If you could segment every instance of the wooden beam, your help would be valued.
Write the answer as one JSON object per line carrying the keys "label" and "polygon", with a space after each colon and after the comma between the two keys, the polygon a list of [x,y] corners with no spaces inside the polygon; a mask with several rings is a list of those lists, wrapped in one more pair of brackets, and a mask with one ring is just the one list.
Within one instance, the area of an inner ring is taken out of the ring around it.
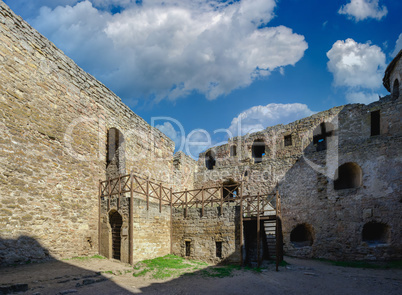
{"label": "wooden beam", "polygon": [[134,253],[133,249],[134,243],[133,238],[134,240],[134,227],[133,223],[134,223],[133,217],[134,205],[134,199],[133,201],[134,195],[133,176],[132,174],[130,177],[130,189],[129,218],[129,264],[133,265],[133,259]]}
{"label": "wooden beam", "polygon": [[242,196],[243,190],[243,185],[241,182],[240,193],[240,230],[240,262],[242,267],[244,262],[243,259],[243,194]]}
{"label": "wooden beam", "polygon": [[260,196],[258,193],[257,200],[257,267],[260,267],[260,213],[259,209],[260,205]]}
{"label": "wooden beam", "polygon": [[201,217],[205,216],[204,215],[204,187],[201,188],[202,200],[202,204]]}
{"label": "wooden beam", "polygon": [[101,199],[102,187],[101,180],[99,180],[99,185],[98,202],[98,254],[101,255]]}
{"label": "wooden beam", "polygon": [[173,254],[173,200],[172,187],[170,187],[170,220],[170,254]]}

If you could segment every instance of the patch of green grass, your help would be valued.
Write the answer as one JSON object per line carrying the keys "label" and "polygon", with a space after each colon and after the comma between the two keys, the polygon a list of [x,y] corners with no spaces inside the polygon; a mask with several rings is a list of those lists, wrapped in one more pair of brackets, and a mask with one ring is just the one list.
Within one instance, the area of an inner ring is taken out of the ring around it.
{"label": "patch of green grass", "polygon": [[201,271],[201,275],[205,277],[211,277],[220,278],[229,277],[233,276],[233,271],[236,270],[240,270],[241,268],[241,266],[237,265],[226,265],[228,266],[214,267],[209,268]]}
{"label": "patch of green grass", "polygon": [[279,263],[280,264],[278,265],[283,267],[289,265],[289,263],[284,260],[283,260]]}
{"label": "patch of green grass", "polygon": [[110,271],[102,271],[102,273],[114,274],[113,271],[109,270]]}
{"label": "patch of green grass", "polygon": [[136,264],[133,268],[135,272],[133,272],[133,276],[137,277],[147,275],[145,274],[150,273],[153,278],[158,279],[163,279],[171,277],[176,277],[184,273],[196,270],[203,266],[207,266],[208,264],[204,262],[197,261],[191,260],[187,260],[181,257],[173,255],[167,255],[159,258],[144,260]]}

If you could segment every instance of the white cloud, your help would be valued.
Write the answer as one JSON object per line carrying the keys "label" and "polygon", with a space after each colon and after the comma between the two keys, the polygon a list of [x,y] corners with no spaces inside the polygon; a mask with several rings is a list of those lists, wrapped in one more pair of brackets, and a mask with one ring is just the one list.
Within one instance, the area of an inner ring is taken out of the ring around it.
{"label": "white cloud", "polygon": [[386,16],[388,12],[386,6],[379,6],[379,0],[351,0],[348,4],[344,5],[339,9],[338,13],[347,15],[349,19],[354,19],[356,22],[364,20],[369,18],[373,18],[379,20]]}
{"label": "white cloud", "polygon": [[[153,97],[157,100],[167,98],[173,100],[195,91],[205,94],[208,99],[214,99],[235,89],[248,86],[256,79],[266,76],[272,71],[287,65],[293,65],[302,58],[307,47],[304,37],[283,26],[258,28],[267,23],[274,17],[275,0],[245,0],[231,3],[208,0],[189,1],[185,0],[144,0],[140,6],[131,1],[93,0],[78,3],[74,6],[58,7],[54,9],[42,8],[39,16],[32,21],[33,26],[55,43],[81,66],[106,84],[121,96],[128,97]],[[113,14],[96,8],[110,5],[116,3],[125,8],[121,13]]]}
{"label": "white cloud", "polygon": [[329,60],[327,64],[329,70],[334,76],[334,82],[335,86],[359,87],[371,89],[378,89],[382,84],[382,77],[386,66],[385,59],[385,55],[378,46],[367,43],[363,44],[355,42],[352,38],[345,41],[339,40],[334,43],[332,47],[327,53]]}
{"label": "white cloud", "polygon": [[272,103],[265,106],[254,106],[244,111],[232,120],[231,124],[228,130],[231,132],[232,136],[244,135],[248,133],[260,131],[269,126],[273,126],[279,124],[286,124],[313,114],[315,113],[309,109],[307,105],[298,103],[286,104],[280,104]]}
{"label": "white cloud", "polygon": [[178,147],[180,146],[181,142],[181,137],[180,132],[176,130],[170,122],[164,122],[161,126],[161,124],[154,126],[158,129],[172,140],[175,142],[175,146]]}
{"label": "white cloud", "polygon": [[369,104],[372,102],[379,100],[379,95],[376,93],[356,92],[349,92],[347,93],[346,94],[346,98],[349,103],[358,103]]}
{"label": "white cloud", "polygon": [[395,57],[399,52],[402,48],[402,33],[401,33],[398,38],[395,45],[395,48],[392,54],[390,55],[393,57]]}

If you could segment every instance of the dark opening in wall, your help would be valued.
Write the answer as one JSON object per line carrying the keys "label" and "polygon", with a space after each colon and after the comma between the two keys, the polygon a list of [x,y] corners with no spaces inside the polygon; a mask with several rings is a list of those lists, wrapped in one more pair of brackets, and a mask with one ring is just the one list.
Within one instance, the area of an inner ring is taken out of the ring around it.
{"label": "dark opening in wall", "polygon": [[216,257],[218,258],[222,258],[222,242],[220,241],[216,241]]}
{"label": "dark opening in wall", "polygon": [[371,112],[371,136],[372,136],[380,135],[380,111],[379,110]]}
{"label": "dark opening in wall", "polygon": [[112,258],[119,260],[121,259],[120,253],[121,245],[121,231],[122,223],[123,223],[121,215],[116,211],[112,211],[109,215],[109,220],[112,232]]}
{"label": "dark opening in wall", "polygon": [[362,236],[362,240],[366,242],[370,245],[385,244],[388,242],[389,236],[389,226],[383,223],[373,222],[367,222],[363,227]]}
{"label": "dark opening in wall", "polygon": [[323,122],[318,126],[317,126],[313,132],[313,143],[316,147],[316,151],[322,151],[327,149],[328,138],[332,136],[333,136],[333,131],[329,131],[327,132],[328,127],[331,127],[331,124],[327,123],[327,124]]}
{"label": "dark opening in wall", "polygon": [[185,241],[185,256],[187,257],[191,255],[191,241]]}
{"label": "dark opening in wall", "polygon": [[335,174],[336,179],[334,181],[334,189],[336,190],[360,187],[362,183],[362,171],[359,165],[355,163],[351,162],[349,162],[339,166]]}
{"label": "dark opening in wall", "polygon": [[224,200],[231,201],[238,196],[239,192],[239,184],[236,182],[232,180],[230,180],[223,183],[223,196]]}
{"label": "dark opening in wall", "polygon": [[260,139],[256,139],[253,143],[252,148],[252,156],[254,160],[254,163],[258,163],[262,162],[262,158],[264,154],[265,156],[265,144],[264,140]]}
{"label": "dark opening in wall", "polygon": [[205,155],[205,165],[208,170],[212,170],[216,163],[215,157],[215,153],[211,150],[212,151],[208,151]]}
{"label": "dark opening in wall", "polygon": [[392,93],[392,97],[393,99],[397,99],[399,96],[399,80],[397,79],[395,79],[393,86]]}
{"label": "dark opening in wall", "polygon": [[107,178],[114,178],[120,175],[125,174],[125,157],[124,138],[123,134],[119,130],[115,128],[109,128],[107,135],[106,158],[106,165],[107,163],[106,170]]}
{"label": "dark opening in wall", "polygon": [[233,157],[237,156],[237,146],[235,145],[231,145],[230,148],[230,156]]}
{"label": "dark opening in wall", "polygon": [[298,248],[300,247],[311,246],[313,243],[313,230],[311,226],[307,224],[299,224],[292,230],[290,236],[290,240],[294,247]]}
{"label": "dark opening in wall", "polygon": [[287,146],[292,146],[292,135],[288,135],[284,136],[284,145]]}
{"label": "dark opening in wall", "polygon": [[[258,254],[257,247],[258,243],[257,234],[257,221],[255,220],[243,221],[244,245],[244,249],[245,253],[244,262],[247,265],[255,265],[258,259]],[[268,250],[268,243],[266,234],[264,228],[264,222],[260,220],[260,240],[259,238],[260,246],[260,259],[269,259]]]}

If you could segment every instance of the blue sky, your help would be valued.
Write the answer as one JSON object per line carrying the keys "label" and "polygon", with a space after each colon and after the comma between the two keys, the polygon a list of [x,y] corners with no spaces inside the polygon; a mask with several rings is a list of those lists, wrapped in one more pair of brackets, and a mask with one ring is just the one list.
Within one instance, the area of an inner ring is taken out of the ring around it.
{"label": "blue sky", "polygon": [[[118,95],[136,113],[174,139],[179,150],[180,143],[197,141],[208,142],[212,145],[225,141],[229,135],[244,134],[280,123],[287,123],[332,107],[349,103],[369,103],[387,94],[381,80],[386,66],[402,47],[402,0],[246,0],[230,1],[208,0],[21,0],[4,0],[10,7],[61,49],[81,67],[93,75]],[[196,158],[206,146],[183,146],[184,151]],[[241,120],[241,129],[236,125]],[[161,117],[173,119],[157,119]]]}

